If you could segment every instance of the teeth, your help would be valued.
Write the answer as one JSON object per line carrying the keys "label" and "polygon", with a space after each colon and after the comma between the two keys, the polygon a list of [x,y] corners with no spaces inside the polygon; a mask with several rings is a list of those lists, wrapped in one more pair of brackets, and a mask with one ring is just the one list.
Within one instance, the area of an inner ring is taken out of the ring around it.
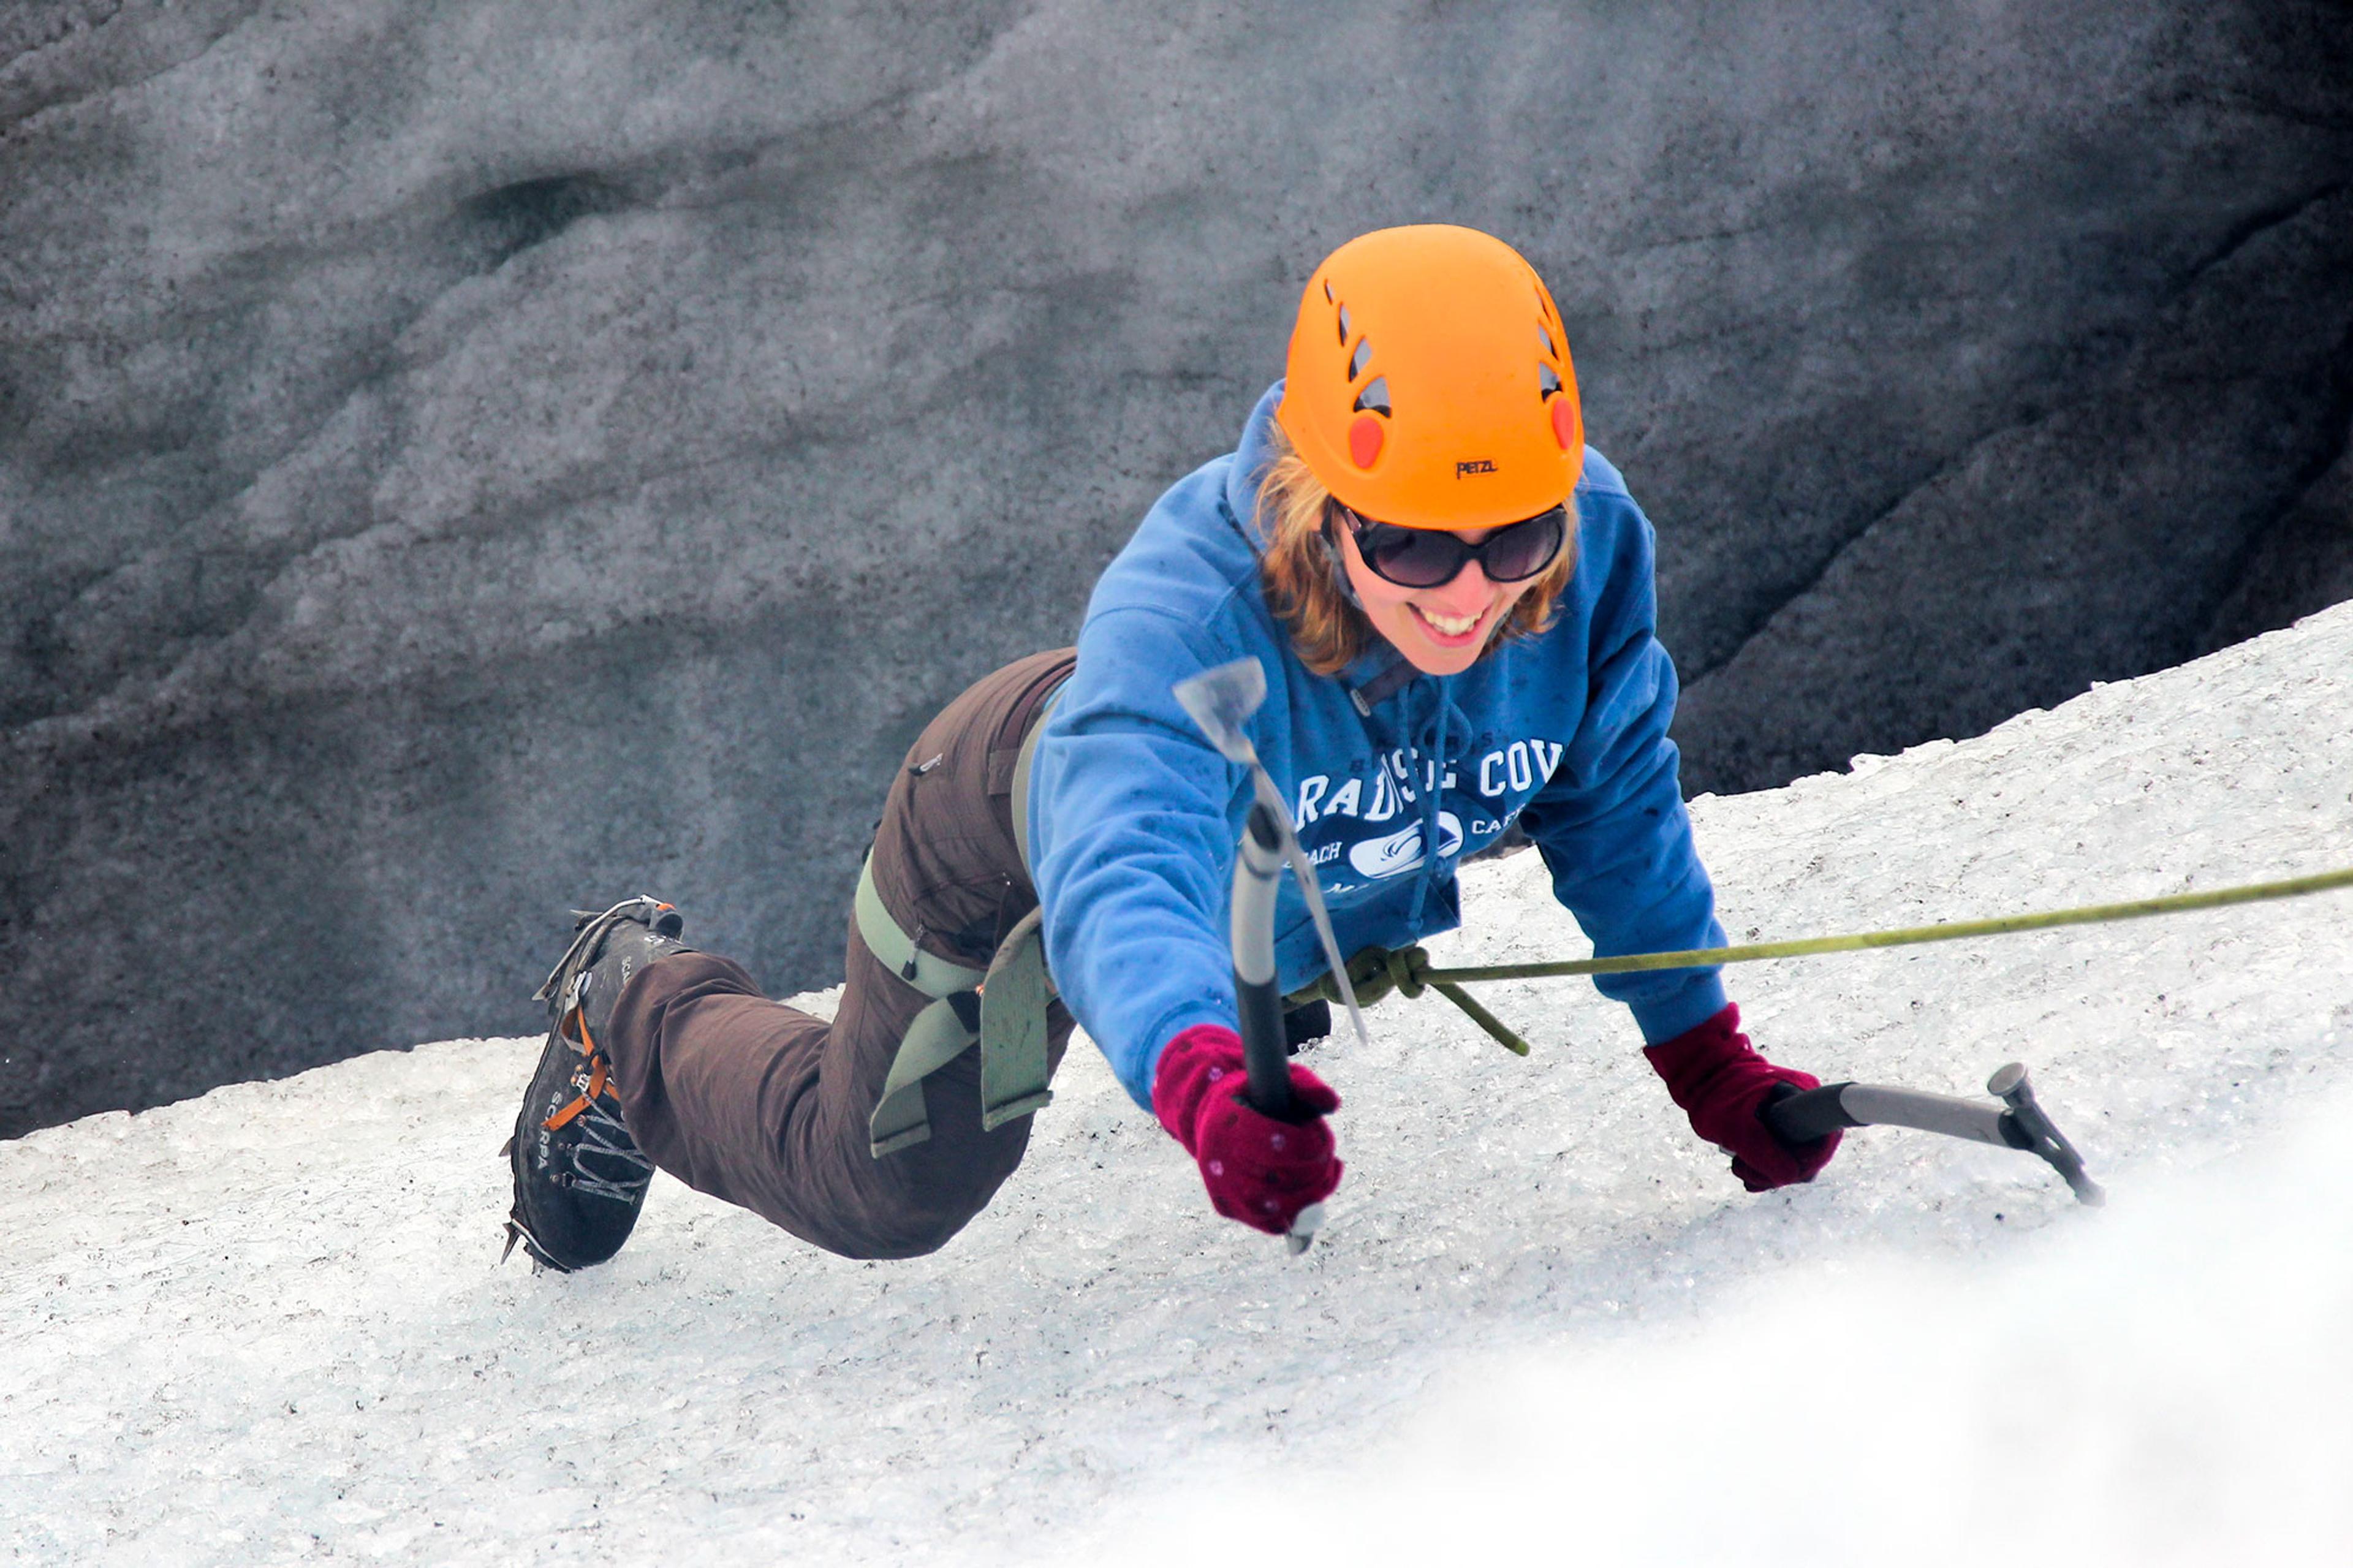
{"label": "teeth", "polygon": [[1417,611],[1437,630],[1445,636],[1459,636],[1466,634],[1476,626],[1481,617],[1478,614],[1461,617],[1446,616],[1416,606]]}

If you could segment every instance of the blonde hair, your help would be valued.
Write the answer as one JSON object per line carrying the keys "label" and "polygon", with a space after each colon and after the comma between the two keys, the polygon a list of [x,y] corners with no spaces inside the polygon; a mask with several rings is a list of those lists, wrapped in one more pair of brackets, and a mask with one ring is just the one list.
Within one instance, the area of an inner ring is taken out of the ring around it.
{"label": "blonde hair", "polygon": [[[1310,670],[1335,676],[1364,653],[1378,635],[1346,590],[1344,565],[1332,531],[1345,525],[1345,511],[1288,443],[1278,425],[1271,434],[1276,453],[1259,489],[1255,521],[1261,545],[1261,574],[1267,602],[1289,631],[1295,654]],[[1562,552],[1517,600],[1480,657],[1506,641],[1535,637],[1549,627],[1575,563],[1577,534],[1573,500]]]}

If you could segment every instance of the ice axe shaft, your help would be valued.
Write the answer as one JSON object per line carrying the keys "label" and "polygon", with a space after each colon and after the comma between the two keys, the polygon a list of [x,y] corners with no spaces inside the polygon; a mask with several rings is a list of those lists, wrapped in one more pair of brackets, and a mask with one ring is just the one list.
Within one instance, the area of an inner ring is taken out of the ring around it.
{"label": "ice axe shaft", "polygon": [[1230,920],[1233,964],[1250,1102],[1261,1113],[1282,1121],[1295,1115],[1271,930],[1276,893],[1282,863],[1280,837],[1262,805],[1253,804],[1239,849]]}
{"label": "ice axe shaft", "polygon": [[[1261,1113],[1279,1121],[1296,1121],[1299,1113],[1290,1078],[1286,1036],[1272,933],[1276,895],[1284,858],[1281,821],[1261,803],[1253,801],[1238,850],[1231,900],[1230,931],[1240,1029],[1245,1057],[1248,1100]],[[1293,1255],[1306,1251],[1324,1215],[1321,1204],[1302,1210],[1284,1240]]]}
{"label": "ice axe shaft", "polygon": [[[1264,667],[1252,658],[1217,667],[1174,685],[1172,694],[1221,755],[1248,771],[1254,795],[1235,858],[1229,932],[1237,994],[1239,1031],[1243,1043],[1250,1103],[1261,1113],[1279,1120],[1296,1120],[1273,937],[1277,896],[1282,866],[1290,864],[1360,1041],[1370,1044],[1313,868],[1292,830],[1287,805],[1257,754],[1244,726],[1266,699]],[[1302,1209],[1284,1240],[1293,1256],[1306,1251],[1324,1215],[1322,1204]]]}
{"label": "ice axe shaft", "polygon": [[2096,1206],[2105,1201],[2105,1192],[2087,1175],[2080,1154],[2057,1129],[2035,1100],[2024,1065],[2011,1062],[1994,1072],[1987,1089],[2004,1102],[2004,1109],[1948,1095],[1850,1081],[1791,1094],[1767,1107],[1763,1114],[1771,1130],[1788,1143],[1804,1143],[1845,1128],[1870,1125],[1903,1126],[2033,1153],[2055,1168],[2082,1204]]}

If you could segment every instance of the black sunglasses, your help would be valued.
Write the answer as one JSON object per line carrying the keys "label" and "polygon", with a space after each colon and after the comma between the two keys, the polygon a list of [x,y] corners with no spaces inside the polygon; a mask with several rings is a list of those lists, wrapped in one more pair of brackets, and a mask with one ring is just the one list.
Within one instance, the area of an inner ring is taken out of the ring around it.
{"label": "black sunglasses", "polygon": [[1467,562],[1477,558],[1486,577],[1494,584],[1518,583],[1540,574],[1556,560],[1567,537],[1567,509],[1561,506],[1494,530],[1482,542],[1472,545],[1450,531],[1409,528],[1370,521],[1341,505],[1364,563],[1379,578],[1397,585],[1418,589],[1436,588],[1454,580]]}

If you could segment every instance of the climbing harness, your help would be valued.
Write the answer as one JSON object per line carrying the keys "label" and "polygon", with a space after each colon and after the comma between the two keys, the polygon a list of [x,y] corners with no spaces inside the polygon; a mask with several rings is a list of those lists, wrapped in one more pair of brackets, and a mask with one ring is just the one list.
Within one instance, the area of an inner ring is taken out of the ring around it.
{"label": "climbing harness", "polygon": [[[1047,1010],[1053,990],[1045,963],[1040,911],[1033,908],[1005,934],[986,969],[961,964],[924,951],[888,910],[872,879],[871,855],[860,876],[853,905],[860,935],[873,956],[933,1001],[916,1016],[892,1062],[881,1100],[870,1119],[870,1151],[876,1160],[928,1140],[931,1131],[922,1081],[977,1043],[980,1048],[982,1117],[986,1131],[1038,1110],[1053,1100]],[[1029,774],[1038,742],[1061,693],[1060,681],[1040,701],[1015,757],[1010,804],[1016,842],[1025,871],[1029,862],[1027,818]]]}

